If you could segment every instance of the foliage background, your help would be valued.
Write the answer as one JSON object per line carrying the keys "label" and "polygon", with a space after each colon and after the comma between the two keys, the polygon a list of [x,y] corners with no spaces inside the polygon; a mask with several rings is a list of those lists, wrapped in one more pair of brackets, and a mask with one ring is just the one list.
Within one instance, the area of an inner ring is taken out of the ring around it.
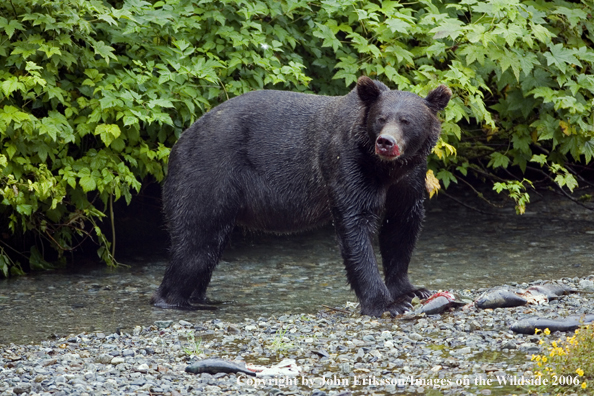
{"label": "foliage background", "polygon": [[113,201],[124,198],[128,204],[147,180],[163,181],[169,151],[181,132],[207,110],[227,99],[254,89],[275,88],[329,95],[344,95],[362,73],[398,88],[423,95],[442,82],[451,88],[455,95],[443,115],[443,134],[428,164],[444,187],[474,175],[515,199],[520,214],[526,206],[532,174],[554,182],[559,188],[572,190],[580,183],[589,183],[582,176],[594,157],[594,49],[593,1],[491,0],[434,1],[422,0],[417,2],[334,0],[201,0],[128,1],[71,0],[7,0],[0,3],[0,273],[7,277],[28,268],[47,268],[89,237],[98,244],[98,255],[109,264],[114,264],[113,247],[103,231],[113,225]]}

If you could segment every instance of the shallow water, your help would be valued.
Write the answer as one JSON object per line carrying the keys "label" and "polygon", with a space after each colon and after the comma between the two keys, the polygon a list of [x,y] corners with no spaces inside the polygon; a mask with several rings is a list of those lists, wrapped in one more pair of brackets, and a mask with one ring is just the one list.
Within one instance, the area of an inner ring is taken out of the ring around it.
{"label": "shallow water", "polygon": [[[39,273],[29,276],[0,281],[0,343],[31,343],[50,337],[93,331],[113,332],[119,329],[130,331],[135,325],[148,325],[157,320],[171,319],[198,322],[216,318],[233,321],[291,313],[315,313],[325,306],[338,307],[356,299],[354,293],[349,289],[332,228],[328,227],[308,233],[289,236],[236,233],[214,273],[209,292],[209,298],[226,302],[216,311],[187,312],[155,309],[148,304],[150,296],[159,284],[166,265],[165,246],[126,251],[120,259],[131,267],[112,269],[99,265],[87,265],[74,270]],[[518,217],[511,206],[498,210],[484,205],[482,209],[499,212],[499,216],[489,216],[469,210],[442,196],[427,203],[427,218],[409,270],[412,283],[431,289],[472,289],[509,283],[582,276],[594,274],[594,213],[549,193],[528,206],[528,214]],[[458,192],[457,197],[477,206],[482,205],[470,193]]]}

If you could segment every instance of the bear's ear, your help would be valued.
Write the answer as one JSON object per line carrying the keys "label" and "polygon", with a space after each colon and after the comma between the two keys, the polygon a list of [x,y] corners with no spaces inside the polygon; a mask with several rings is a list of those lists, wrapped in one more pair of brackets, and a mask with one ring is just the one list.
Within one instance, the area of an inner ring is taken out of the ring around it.
{"label": "bear's ear", "polygon": [[443,110],[447,105],[452,95],[452,93],[450,89],[444,85],[440,85],[429,93],[425,99],[427,105],[436,113]]}
{"label": "bear's ear", "polygon": [[366,76],[361,76],[357,81],[357,93],[360,99],[367,105],[371,104],[380,96],[381,92],[380,88],[377,86],[373,80]]}

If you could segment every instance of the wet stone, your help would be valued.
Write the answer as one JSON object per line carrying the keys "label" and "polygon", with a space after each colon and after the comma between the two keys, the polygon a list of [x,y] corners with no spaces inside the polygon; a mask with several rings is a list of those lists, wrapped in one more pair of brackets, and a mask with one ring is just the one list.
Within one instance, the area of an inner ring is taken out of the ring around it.
{"label": "wet stone", "polygon": [[157,328],[162,329],[168,328],[174,322],[171,320],[166,320],[162,321],[155,321],[154,323]]}
{"label": "wet stone", "polygon": [[130,349],[127,349],[123,351],[122,354],[123,357],[131,357],[135,356],[135,354],[134,350]]}
{"label": "wet stone", "polygon": [[125,362],[125,359],[121,357],[115,357],[109,362],[113,365],[116,365],[121,364]]}

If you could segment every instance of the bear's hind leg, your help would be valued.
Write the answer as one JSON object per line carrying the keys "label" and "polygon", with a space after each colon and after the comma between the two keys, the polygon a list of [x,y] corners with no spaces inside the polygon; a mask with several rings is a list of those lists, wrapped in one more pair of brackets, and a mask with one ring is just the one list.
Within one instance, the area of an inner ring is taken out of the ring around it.
{"label": "bear's hind leg", "polygon": [[[224,247],[234,227],[234,221],[229,220],[224,222],[216,219],[209,219],[193,224],[184,224],[179,232],[171,231],[172,241],[172,254],[162,282],[160,286],[151,299],[153,305],[160,308],[193,310],[202,309],[213,309],[213,307],[192,305],[191,302],[206,303],[206,291],[214,269],[218,263]],[[224,224],[217,229],[211,226],[215,224]],[[212,225],[207,229],[205,225]]]}

